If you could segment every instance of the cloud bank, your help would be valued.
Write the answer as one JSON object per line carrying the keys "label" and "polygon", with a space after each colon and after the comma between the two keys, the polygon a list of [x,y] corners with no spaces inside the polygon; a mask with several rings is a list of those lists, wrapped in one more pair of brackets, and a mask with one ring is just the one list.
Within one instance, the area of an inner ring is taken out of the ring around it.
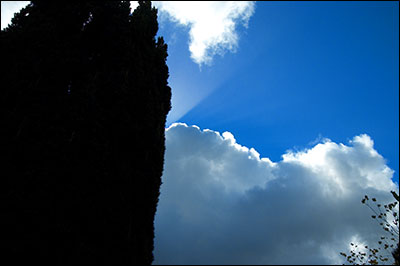
{"label": "cloud bank", "polygon": [[190,34],[189,48],[193,61],[199,65],[206,64],[211,64],[213,56],[217,54],[222,55],[227,50],[233,52],[237,49],[238,43],[238,35],[236,31],[237,24],[241,24],[247,27],[250,18],[254,12],[255,6],[254,2],[232,1],[226,1],[222,2],[214,1],[199,1],[195,2],[185,1],[154,1],[154,5],[158,8],[160,12],[166,12],[173,21],[182,25],[190,27],[189,36]]}
{"label": "cloud bank", "polygon": [[373,142],[369,136],[365,135],[356,136],[346,145],[333,142],[327,139],[310,149],[299,152],[288,151],[280,162],[273,162],[267,158],[261,158],[258,151],[239,145],[232,134],[228,132],[221,133],[210,130],[201,130],[197,127],[179,123],[170,126],[166,131],[166,151],[163,183],[155,223],[156,234],[155,241],[155,264],[340,264],[344,262],[339,252],[348,250],[350,241],[373,245],[384,232],[371,217],[371,211],[359,202],[365,194],[376,197],[381,203],[392,201],[389,191],[399,189],[391,180],[393,171],[387,167],[384,158],[373,148]]}

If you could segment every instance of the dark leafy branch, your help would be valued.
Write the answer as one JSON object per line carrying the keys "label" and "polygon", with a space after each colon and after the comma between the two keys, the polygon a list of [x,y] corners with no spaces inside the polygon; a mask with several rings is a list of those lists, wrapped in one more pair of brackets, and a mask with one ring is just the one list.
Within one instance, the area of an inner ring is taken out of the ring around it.
{"label": "dark leafy branch", "polygon": [[[377,242],[378,246],[377,248],[366,246],[360,247],[354,243],[350,243],[351,246],[350,255],[340,251],[340,255],[346,258],[347,262],[354,265],[371,265],[386,264],[393,260],[395,265],[399,265],[399,216],[398,212],[399,196],[395,191],[390,191],[396,201],[388,204],[384,205],[382,210],[382,204],[378,203],[376,198],[369,198],[366,194],[361,201],[361,203],[367,206],[373,213],[371,216],[388,235],[382,236],[380,238]],[[362,251],[358,251],[361,247]]]}

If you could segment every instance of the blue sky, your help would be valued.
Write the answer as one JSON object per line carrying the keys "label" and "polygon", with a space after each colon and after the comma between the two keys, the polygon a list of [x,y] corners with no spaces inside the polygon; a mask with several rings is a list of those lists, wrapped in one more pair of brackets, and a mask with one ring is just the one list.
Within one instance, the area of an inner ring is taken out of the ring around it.
{"label": "blue sky", "polygon": [[[384,202],[392,201],[387,191],[398,190],[399,170],[399,2],[255,2],[246,28],[240,19],[235,19],[235,32],[239,38],[233,50],[223,45],[216,53],[211,47],[212,61],[200,63],[189,49],[193,41],[192,26],[201,22],[184,23],[186,18],[176,10],[158,5],[160,12],[160,35],[164,37],[169,45],[168,65],[170,70],[169,82],[173,93],[172,108],[167,121],[165,166],[159,206],[155,222],[155,264],[341,264],[345,262],[339,254],[341,250],[349,253],[349,242],[374,246],[382,231],[370,218],[370,211],[359,203],[364,194],[372,195]],[[208,18],[209,12],[192,7],[197,12]]]}
{"label": "blue sky", "polygon": [[[302,149],[320,138],[327,138],[344,143],[356,135],[366,133],[374,140],[376,149],[386,158],[390,167],[395,170],[394,179],[398,183],[399,159],[399,45],[398,2],[256,2],[254,13],[249,22],[248,28],[237,26],[240,39],[236,53],[227,52],[222,56],[216,55],[211,66],[200,67],[191,60],[187,47],[188,39],[187,28],[166,20],[160,25],[159,35],[164,36],[169,46],[168,64],[170,71],[170,83],[177,100],[173,102],[173,108],[180,104],[185,105],[185,98],[202,98],[186,113],[172,122],[180,122],[220,131],[231,131],[242,145],[256,148],[259,153],[276,161],[287,149]],[[174,108],[169,116],[174,114]]]}
{"label": "blue sky", "polygon": [[[394,201],[389,191],[399,189],[399,2],[190,2],[152,2],[159,10],[159,36],[163,36],[168,45],[169,83],[172,89],[172,109],[168,115],[166,127],[166,151],[160,198],[155,219],[154,264],[341,264],[345,262],[339,252],[349,252],[351,243],[378,248],[376,242],[385,232],[370,217],[372,212],[360,202],[366,193],[383,204]],[[2,29],[18,7],[16,2],[5,4],[2,0]]]}

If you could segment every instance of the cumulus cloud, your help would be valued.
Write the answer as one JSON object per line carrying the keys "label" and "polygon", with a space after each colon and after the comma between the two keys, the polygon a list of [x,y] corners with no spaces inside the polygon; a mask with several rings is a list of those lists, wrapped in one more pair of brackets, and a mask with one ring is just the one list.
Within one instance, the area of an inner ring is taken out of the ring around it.
{"label": "cumulus cloud", "polygon": [[163,183],[155,223],[156,234],[155,241],[155,264],[340,264],[344,262],[339,252],[348,250],[350,241],[373,245],[384,232],[371,217],[371,211],[359,202],[365,194],[376,197],[382,204],[392,201],[389,191],[399,189],[391,180],[393,171],[387,167],[384,158],[373,148],[373,142],[368,135],[355,136],[347,145],[335,143],[327,139],[307,150],[299,152],[288,151],[279,162],[273,162],[267,158],[261,158],[257,151],[238,144],[232,134],[228,132],[221,133],[179,123],[170,126],[166,131],[166,151]]}
{"label": "cumulus cloud", "polygon": [[2,30],[7,27],[14,15],[14,13],[19,12],[23,7],[27,6],[30,2],[31,1],[1,1],[1,28]]}
{"label": "cumulus cloud", "polygon": [[222,55],[227,50],[233,52],[237,49],[238,43],[238,35],[236,31],[237,24],[241,24],[247,27],[250,18],[254,12],[255,5],[254,2],[232,1],[226,1],[222,2],[216,1],[199,1],[195,2],[185,1],[155,1],[154,4],[161,12],[166,12],[172,20],[182,25],[190,27],[190,32],[189,49],[191,54],[191,58],[199,65],[206,64],[210,64],[214,55],[218,54]]}

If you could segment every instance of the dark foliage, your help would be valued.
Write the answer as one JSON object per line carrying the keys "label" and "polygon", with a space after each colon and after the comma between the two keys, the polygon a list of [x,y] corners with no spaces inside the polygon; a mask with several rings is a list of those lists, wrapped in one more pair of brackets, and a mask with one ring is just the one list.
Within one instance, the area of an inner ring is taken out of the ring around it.
{"label": "dark foliage", "polygon": [[400,255],[399,244],[397,244],[397,248],[392,252],[392,255],[394,259],[394,265],[400,265]]}
{"label": "dark foliage", "polygon": [[1,219],[6,224],[1,241],[7,246],[6,253],[17,264],[24,261],[56,264],[92,264],[111,265],[150,264],[153,260],[154,219],[160,188],[165,146],[164,131],[166,116],[170,109],[171,90],[168,86],[167,47],[162,38],[154,39],[158,29],[157,10],[148,2],[140,1],[137,9],[131,15],[128,1],[34,1],[14,16],[10,26],[1,32],[1,57],[3,68],[1,95],[3,140],[2,145],[6,158],[1,176],[5,184],[2,188],[3,209]]}
{"label": "dark foliage", "polygon": [[385,235],[381,236],[377,241],[378,247],[371,247],[367,246],[361,247],[354,243],[350,243],[351,247],[350,253],[349,255],[343,252],[339,253],[346,258],[347,262],[353,265],[378,265],[382,264],[384,265],[391,262],[391,257],[393,257],[393,265],[399,265],[399,219],[398,208],[395,207],[399,204],[399,195],[394,191],[390,191],[395,200],[394,202],[384,205],[378,203],[376,198],[369,198],[366,194],[360,202],[365,205],[375,214],[370,217],[375,220],[384,231]]}

